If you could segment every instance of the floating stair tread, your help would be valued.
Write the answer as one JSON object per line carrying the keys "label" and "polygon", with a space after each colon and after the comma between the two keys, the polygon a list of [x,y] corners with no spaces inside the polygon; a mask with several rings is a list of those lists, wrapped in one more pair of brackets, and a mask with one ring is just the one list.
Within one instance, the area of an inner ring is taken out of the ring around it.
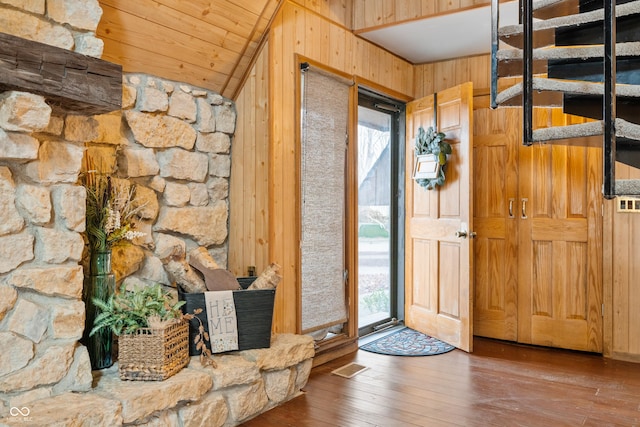
{"label": "floating stair tread", "polygon": [[543,142],[552,140],[578,138],[584,138],[603,134],[603,121],[594,121],[590,122],[565,126],[558,126],[533,130],[533,142]]}
{"label": "floating stair tread", "polygon": [[[585,138],[593,136],[602,135],[604,126],[603,121],[594,121],[585,123],[537,129],[533,131],[533,142],[541,142],[553,140],[579,138]],[[640,151],[640,125],[618,118],[615,121],[616,137],[626,138],[638,141],[638,148]]]}
{"label": "floating stair tread", "polygon": [[534,0],[532,4],[532,12],[534,16],[534,19],[546,19],[560,16],[564,16],[579,13],[580,11],[580,2],[585,0]]}
{"label": "floating stair tread", "polygon": [[614,191],[616,196],[640,196],[640,180],[615,180],[615,187]]}
{"label": "floating stair tread", "polygon": [[[578,59],[601,58],[604,56],[604,48],[601,44],[583,47],[546,47],[533,50],[533,60]],[[621,57],[640,56],[640,42],[616,43],[616,56]],[[496,57],[500,60],[521,60],[523,55],[521,49],[503,49],[498,51]]]}
{"label": "floating stair tread", "polygon": [[616,118],[615,120],[616,136],[636,140],[638,141],[638,148],[640,151],[640,125],[636,124],[620,118]]}
{"label": "floating stair tread", "polygon": [[[542,78],[533,78],[532,85],[534,90],[541,91],[554,91],[567,93],[591,95],[603,95],[604,91],[604,85],[598,82],[576,81],[572,81]],[[520,82],[499,93],[496,98],[496,103],[499,105],[521,94],[523,89],[523,83]],[[640,86],[634,85],[618,84],[616,87],[616,95],[622,97],[640,97]]]}
{"label": "floating stair tread", "polygon": [[[572,26],[576,26],[588,23],[602,21],[604,18],[604,11],[601,9],[595,11],[537,21],[533,21],[533,30],[535,31]],[[619,17],[635,14],[640,14],[640,0],[616,6],[616,16]],[[523,24],[516,24],[499,28],[499,37],[505,37],[523,33]]]}
{"label": "floating stair tread", "polygon": [[534,11],[554,5],[559,4],[564,2],[566,0],[534,0],[532,4],[533,8]]}

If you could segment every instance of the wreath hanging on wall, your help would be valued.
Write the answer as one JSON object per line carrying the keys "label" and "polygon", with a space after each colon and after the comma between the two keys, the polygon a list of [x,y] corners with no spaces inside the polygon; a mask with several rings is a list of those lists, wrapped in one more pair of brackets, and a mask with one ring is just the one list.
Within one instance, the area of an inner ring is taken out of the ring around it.
{"label": "wreath hanging on wall", "polygon": [[429,190],[434,189],[437,185],[442,186],[445,182],[445,168],[447,161],[447,155],[452,154],[452,148],[450,144],[445,141],[445,134],[441,132],[437,132],[433,127],[429,127],[426,132],[422,126],[418,128],[415,144],[415,153],[417,157],[416,166],[414,173],[414,178],[419,185]]}

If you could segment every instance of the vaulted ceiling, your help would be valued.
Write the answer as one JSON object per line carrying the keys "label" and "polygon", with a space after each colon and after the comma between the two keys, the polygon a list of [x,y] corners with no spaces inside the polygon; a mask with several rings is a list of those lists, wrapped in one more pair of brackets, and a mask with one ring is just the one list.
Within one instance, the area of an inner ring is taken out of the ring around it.
{"label": "vaulted ceiling", "polygon": [[237,90],[254,54],[267,30],[269,22],[278,7],[279,0],[98,0],[104,12],[96,33],[105,43],[102,59],[121,64],[125,72],[142,72],[192,84],[214,90],[226,97],[232,98]]}
{"label": "vaulted ceiling", "polygon": [[[178,81],[213,90],[228,98],[235,98],[254,55],[265,37],[271,20],[284,0],[98,0],[104,12],[96,33],[104,42],[103,59],[122,65],[125,72],[140,72]],[[488,32],[488,0],[287,0],[293,1],[323,15],[372,42],[412,63],[422,63],[488,52],[490,44]]]}

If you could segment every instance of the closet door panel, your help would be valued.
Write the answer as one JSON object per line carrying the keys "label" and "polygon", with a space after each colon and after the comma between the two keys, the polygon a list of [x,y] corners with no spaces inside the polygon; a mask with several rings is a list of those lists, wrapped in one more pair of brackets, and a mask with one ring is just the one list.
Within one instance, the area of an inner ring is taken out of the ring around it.
{"label": "closet door panel", "polygon": [[474,112],[474,227],[477,234],[474,244],[474,284],[475,288],[474,301],[474,334],[482,336],[513,341],[517,340],[517,227],[516,206],[517,190],[519,130],[520,114],[517,109],[479,109]]}
{"label": "closet door panel", "polygon": [[[577,146],[567,146],[546,144],[520,148],[520,159],[529,163],[520,168],[519,180],[521,209],[519,223],[519,315],[518,320],[519,342],[597,352],[602,352],[602,269],[601,162],[600,149]],[[543,110],[536,117],[536,126],[560,125],[577,119]]]}

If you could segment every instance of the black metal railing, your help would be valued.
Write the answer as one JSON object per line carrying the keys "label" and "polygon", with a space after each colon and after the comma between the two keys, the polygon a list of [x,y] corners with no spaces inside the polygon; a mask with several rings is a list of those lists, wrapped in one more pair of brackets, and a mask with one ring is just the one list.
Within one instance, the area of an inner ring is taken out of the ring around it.
{"label": "black metal railing", "polygon": [[520,2],[520,9],[521,13],[520,17],[523,27],[523,90],[522,94],[523,112],[523,145],[531,145],[533,142],[533,9],[532,0],[525,0]]}
{"label": "black metal railing", "polygon": [[498,61],[499,37],[499,0],[492,0],[491,3],[491,74],[490,101],[490,106],[493,110],[498,107],[497,102],[498,80]]}
{"label": "black metal railing", "polygon": [[615,8],[617,3],[613,0],[604,0],[604,21],[603,25],[604,55],[603,61],[604,65],[604,85],[603,108],[603,119],[604,123],[603,134],[603,194],[605,198],[612,198],[616,196],[615,183],[616,136],[616,128],[615,124],[616,112],[616,15]]}

